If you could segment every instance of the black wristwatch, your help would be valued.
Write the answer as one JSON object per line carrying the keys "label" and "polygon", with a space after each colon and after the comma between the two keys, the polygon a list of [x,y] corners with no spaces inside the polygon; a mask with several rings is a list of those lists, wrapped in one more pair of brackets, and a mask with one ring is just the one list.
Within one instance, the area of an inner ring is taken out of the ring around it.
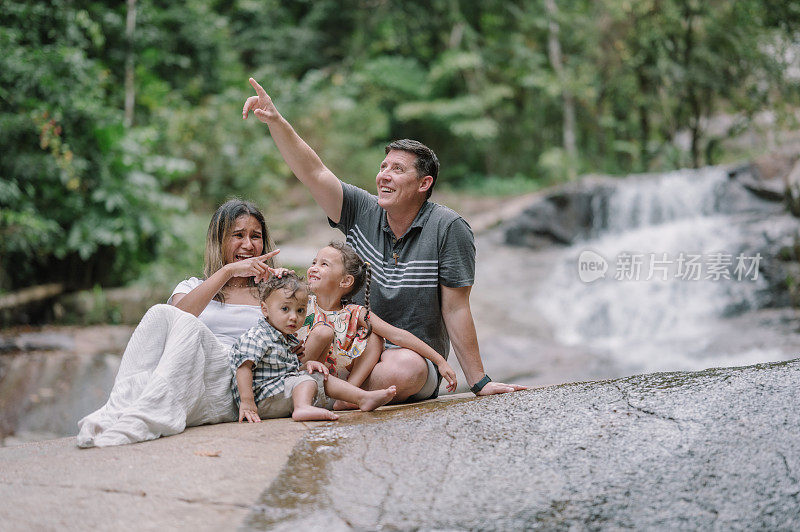
{"label": "black wristwatch", "polygon": [[493,380],[488,376],[489,375],[484,374],[483,378],[474,384],[470,389],[473,393],[477,395],[485,386],[487,384]]}

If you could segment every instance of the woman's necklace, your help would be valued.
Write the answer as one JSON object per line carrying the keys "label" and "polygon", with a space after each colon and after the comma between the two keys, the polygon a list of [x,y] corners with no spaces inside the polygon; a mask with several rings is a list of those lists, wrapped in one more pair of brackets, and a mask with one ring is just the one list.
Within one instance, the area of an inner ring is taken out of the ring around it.
{"label": "woman's necklace", "polygon": [[239,281],[235,282],[229,281],[227,284],[229,288],[244,288],[248,287],[248,283],[247,279],[242,280],[244,281]]}

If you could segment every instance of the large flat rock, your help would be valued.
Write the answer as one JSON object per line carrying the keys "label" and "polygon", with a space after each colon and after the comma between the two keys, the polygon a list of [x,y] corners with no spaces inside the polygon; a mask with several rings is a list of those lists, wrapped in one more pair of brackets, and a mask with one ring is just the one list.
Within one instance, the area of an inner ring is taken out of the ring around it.
{"label": "large flat rock", "polygon": [[289,419],[280,419],[258,424],[224,424],[191,428],[180,435],[137,444],[106,448],[78,449],[73,437],[0,449],[0,529],[5,530],[232,530],[238,527],[261,492],[279,473],[292,449],[307,431],[307,424],[296,423]]}
{"label": "large flat rock", "polygon": [[255,425],[226,424],[192,428],[182,434],[145,443],[102,449],[78,450],[72,438],[0,448],[0,522],[2,530],[151,530],[162,529],[231,530],[240,528],[289,530],[458,529],[502,530],[535,528],[554,529],[754,529],[791,530],[800,528],[800,359],[787,362],[686,373],[660,373],[607,381],[566,384],[500,396],[477,398],[464,394],[415,405],[384,408],[372,413],[347,413],[336,423],[295,423],[286,418]]}
{"label": "large flat rock", "polygon": [[660,373],[599,382],[569,384],[500,396],[421,405],[411,408],[379,411],[368,417],[350,417],[335,425],[319,426],[296,448],[282,473],[264,493],[245,524],[250,529],[446,529],[512,530],[539,527],[547,529],[744,529],[797,530],[800,523],[800,359],[788,362],[687,373]]}

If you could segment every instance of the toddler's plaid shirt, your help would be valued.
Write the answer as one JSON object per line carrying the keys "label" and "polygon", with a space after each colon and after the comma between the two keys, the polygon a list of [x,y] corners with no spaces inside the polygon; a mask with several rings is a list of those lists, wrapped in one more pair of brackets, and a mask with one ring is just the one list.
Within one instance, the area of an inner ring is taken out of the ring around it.
{"label": "toddler's plaid shirt", "polygon": [[231,387],[237,407],[240,403],[240,395],[235,375],[238,368],[247,360],[253,361],[253,388],[255,400],[257,404],[263,399],[284,392],[284,378],[290,374],[299,372],[300,364],[297,355],[290,352],[291,348],[301,342],[293,335],[286,336],[271,325],[262,317],[257,324],[244,333],[236,342],[229,351],[229,364],[234,375],[231,383]]}

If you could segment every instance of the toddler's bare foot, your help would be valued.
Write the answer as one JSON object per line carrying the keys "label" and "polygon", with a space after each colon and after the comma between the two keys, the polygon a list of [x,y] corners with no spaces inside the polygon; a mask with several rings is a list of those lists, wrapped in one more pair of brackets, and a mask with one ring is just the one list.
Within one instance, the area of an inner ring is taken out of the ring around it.
{"label": "toddler's bare foot", "polygon": [[318,420],[323,421],[330,421],[337,420],[340,416],[326,409],[309,405],[303,407],[295,408],[292,414],[292,419],[296,421],[314,421]]}
{"label": "toddler's bare foot", "polygon": [[394,398],[396,394],[396,386],[393,385],[385,389],[365,392],[365,396],[359,403],[359,407],[361,411],[371,411],[386,404]]}
{"label": "toddler's bare foot", "polygon": [[341,400],[336,400],[333,405],[333,410],[337,411],[344,410],[354,410],[359,408],[358,405]]}

